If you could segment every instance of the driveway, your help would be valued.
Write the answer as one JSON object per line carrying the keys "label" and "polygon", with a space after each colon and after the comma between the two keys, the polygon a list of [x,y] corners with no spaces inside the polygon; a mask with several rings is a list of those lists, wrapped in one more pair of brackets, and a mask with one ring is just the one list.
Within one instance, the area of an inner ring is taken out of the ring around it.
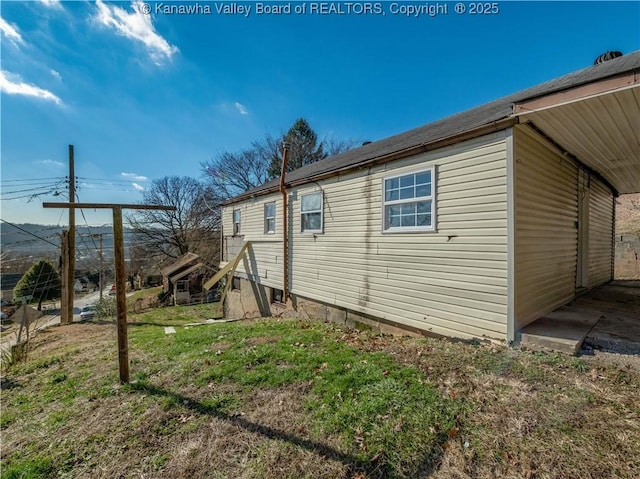
{"label": "driveway", "polygon": [[[30,333],[60,324],[61,320],[59,308],[45,311],[43,316],[31,322],[31,328]],[[100,298],[99,292],[94,292],[81,297],[74,298],[73,321],[77,322],[81,321],[80,314],[83,307],[88,305],[95,304]],[[3,333],[0,347],[3,351],[11,346],[16,344],[20,321],[21,318],[17,318],[15,315],[11,317],[15,322],[15,327],[6,333]],[[109,289],[105,289],[102,295],[106,296]]]}

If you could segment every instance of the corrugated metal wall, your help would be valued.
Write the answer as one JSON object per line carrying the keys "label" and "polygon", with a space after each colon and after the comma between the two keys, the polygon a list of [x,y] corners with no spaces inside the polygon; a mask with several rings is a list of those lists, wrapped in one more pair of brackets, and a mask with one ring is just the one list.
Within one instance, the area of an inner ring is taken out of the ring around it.
{"label": "corrugated metal wall", "polygon": [[577,165],[564,158],[527,126],[514,127],[515,171],[515,294],[516,330],[574,298],[576,287],[578,199],[577,194]]}
{"label": "corrugated metal wall", "polygon": [[612,264],[614,252],[613,237],[613,226],[614,216],[613,212],[614,200],[612,192],[597,178],[591,175],[590,182],[589,211],[589,287],[594,287],[612,280]]}

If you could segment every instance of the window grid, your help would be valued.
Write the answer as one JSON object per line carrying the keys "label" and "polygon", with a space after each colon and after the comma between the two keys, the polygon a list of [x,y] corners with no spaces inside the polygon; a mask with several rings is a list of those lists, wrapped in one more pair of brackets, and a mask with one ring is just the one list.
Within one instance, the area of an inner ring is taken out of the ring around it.
{"label": "window grid", "polygon": [[434,231],[434,218],[435,214],[433,192],[433,168],[430,169],[398,176],[383,179],[383,203],[384,225],[383,231],[391,232],[412,231]]}

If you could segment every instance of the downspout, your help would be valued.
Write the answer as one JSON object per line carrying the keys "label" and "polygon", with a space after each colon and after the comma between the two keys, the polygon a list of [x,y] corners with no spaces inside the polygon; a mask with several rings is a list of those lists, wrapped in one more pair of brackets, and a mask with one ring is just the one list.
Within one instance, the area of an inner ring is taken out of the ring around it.
{"label": "downspout", "polygon": [[288,275],[289,265],[288,236],[288,218],[287,213],[288,209],[287,200],[287,194],[285,186],[285,178],[290,146],[286,141],[283,145],[283,157],[279,189],[282,194],[283,206],[283,255],[284,259],[283,264],[284,269],[283,274],[283,304],[287,302],[289,295],[289,279]]}

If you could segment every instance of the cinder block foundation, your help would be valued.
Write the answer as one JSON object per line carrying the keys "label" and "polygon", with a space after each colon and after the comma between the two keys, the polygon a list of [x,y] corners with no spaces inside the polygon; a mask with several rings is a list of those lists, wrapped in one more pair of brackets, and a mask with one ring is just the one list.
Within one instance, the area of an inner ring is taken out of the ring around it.
{"label": "cinder block foundation", "polygon": [[281,316],[330,321],[351,328],[371,331],[384,334],[418,336],[436,336],[431,333],[415,328],[411,328],[384,320],[372,317],[334,305],[324,303],[292,294],[290,300],[285,304],[272,302],[272,288],[256,283],[245,278],[240,278],[240,288],[230,290],[226,296],[224,308],[226,318],[241,318],[246,319],[273,316]]}

